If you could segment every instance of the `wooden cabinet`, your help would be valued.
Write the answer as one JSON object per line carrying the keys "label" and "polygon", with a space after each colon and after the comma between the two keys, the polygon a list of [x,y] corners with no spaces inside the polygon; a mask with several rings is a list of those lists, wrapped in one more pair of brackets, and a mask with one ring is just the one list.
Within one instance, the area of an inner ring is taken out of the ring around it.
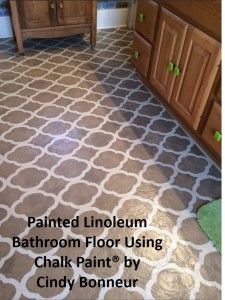
{"label": "wooden cabinet", "polygon": [[193,129],[197,129],[214,81],[220,60],[220,43],[201,31],[185,22],[167,10],[162,9],[156,40],[152,66],[150,72],[150,83],[165,100],[170,103],[171,107],[176,111],[178,115],[186,121]]}
{"label": "wooden cabinet", "polygon": [[151,45],[141,37],[138,33],[134,33],[133,47],[132,56],[132,62],[133,64],[142,76],[146,77],[147,76],[149,63],[151,52]]}
{"label": "wooden cabinet", "polygon": [[152,42],[154,37],[156,21],[158,9],[158,4],[153,1],[149,0],[140,0],[142,1],[138,1],[137,8],[137,12],[136,16],[135,27],[136,31],[140,34],[150,42]]}
{"label": "wooden cabinet", "polygon": [[218,156],[221,156],[221,142],[222,138],[221,133],[221,107],[219,103],[215,102],[214,103],[210,113],[205,126],[202,136],[206,143],[210,146],[213,151],[215,151]]}
{"label": "wooden cabinet", "polygon": [[220,61],[220,43],[210,37],[194,27],[190,26],[186,38],[181,57],[180,63],[178,64],[179,72],[176,77],[171,102],[172,107],[195,129],[197,129],[199,122],[207,101]]}
{"label": "wooden cabinet", "polygon": [[12,15],[13,28],[15,33],[18,49],[20,53],[24,53],[23,44],[23,39],[37,37],[45,38],[67,36],[80,33],[90,33],[90,42],[93,48],[96,43],[96,30],[97,8],[97,1],[93,0],[89,1],[89,0],[76,1],[70,0],[10,0]]}
{"label": "wooden cabinet", "polygon": [[179,64],[188,26],[188,24],[170,12],[162,8],[158,29],[156,40],[155,48],[153,58],[153,62],[150,75],[150,82],[165,99],[169,102],[171,97],[172,92],[175,80],[175,77],[171,71],[171,69],[175,64],[178,65]]}
{"label": "wooden cabinet", "polygon": [[[201,145],[211,153],[217,160],[221,153],[220,142],[217,140],[220,139],[221,113],[220,97],[221,93],[219,81],[220,76],[221,48],[221,0],[212,1],[208,0],[203,1],[195,0],[191,1],[183,0],[176,1],[172,0],[138,0],[132,59],[133,64],[145,80],[149,82],[149,86],[152,90],[165,105],[183,124],[188,132],[198,139]],[[140,50],[144,53],[141,61]],[[216,131],[216,138],[214,135]]]}

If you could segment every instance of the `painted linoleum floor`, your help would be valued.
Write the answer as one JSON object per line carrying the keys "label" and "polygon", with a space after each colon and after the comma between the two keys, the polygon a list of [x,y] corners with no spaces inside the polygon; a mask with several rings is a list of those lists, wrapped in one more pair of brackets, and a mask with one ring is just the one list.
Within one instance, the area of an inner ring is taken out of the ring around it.
{"label": "painted linoleum floor", "polygon": [[[78,37],[50,40],[30,40],[25,43],[27,50],[25,57],[16,57],[14,41],[7,38],[0,43],[0,130],[1,134],[0,197],[1,240],[0,247],[0,289],[1,299],[38,299],[42,298],[69,299],[220,299],[220,256],[196,222],[196,209],[208,201],[220,197],[220,173],[212,163],[198,148],[140,81],[129,60],[132,33],[124,29],[99,31],[97,48],[93,53],[84,41]],[[79,238],[83,241],[85,236],[95,235],[105,238],[143,237],[163,239],[163,248],[160,252],[150,248],[125,249],[122,243],[119,248],[106,251],[100,248],[84,247],[73,249],[32,249],[12,248],[12,236],[27,238],[37,235],[44,238]],[[105,219],[114,215],[120,218],[147,218],[149,227],[140,229],[58,228],[27,228],[27,216],[72,218],[78,215]],[[125,269],[121,260],[111,268],[75,268],[37,269],[34,265],[34,259],[41,254],[53,257],[64,255],[75,257],[81,255],[85,257],[128,256],[142,259],[138,271]],[[79,289],[77,277],[85,275],[89,278],[139,278],[138,287],[133,289],[93,288]],[[64,289],[38,288],[36,284],[37,277],[46,275],[60,278],[65,275],[76,280],[73,290]]]}

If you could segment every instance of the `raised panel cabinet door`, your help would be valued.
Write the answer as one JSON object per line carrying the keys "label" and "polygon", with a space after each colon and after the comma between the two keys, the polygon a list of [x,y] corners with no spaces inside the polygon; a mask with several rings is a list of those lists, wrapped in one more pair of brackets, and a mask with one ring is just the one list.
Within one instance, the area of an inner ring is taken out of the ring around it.
{"label": "raised panel cabinet door", "polygon": [[81,1],[73,0],[57,0],[57,6],[58,24],[59,26],[74,25],[84,24],[91,23],[92,19],[92,11],[93,1],[91,0],[85,0]]}
{"label": "raised panel cabinet door", "polygon": [[179,74],[176,79],[172,96],[171,101],[173,108],[195,129],[197,129],[211,89],[221,60],[220,47],[221,49],[220,43],[210,37],[194,27],[190,27],[187,34],[181,59],[178,67],[179,69]]}
{"label": "raised panel cabinet door", "polygon": [[54,0],[21,0],[23,1],[19,1],[19,7],[21,14],[21,18],[22,28],[24,29],[43,28],[47,27],[56,26],[57,25],[56,10],[56,1]]}
{"label": "raised panel cabinet door", "polygon": [[174,85],[175,77],[173,74],[173,66],[179,63],[183,47],[188,25],[187,23],[170,12],[162,8],[159,24],[154,52],[153,57],[153,61],[150,72],[150,76],[149,80],[151,85],[154,86],[158,93],[162,96],[169,102],[171,97],[172,91]]}
{"label": "raised panel cabinet door", "polygon": [[139,0],[137,6],[137,11],[136,15],[135,28],[137,32],[138,32],[149,41],[152,42],[154,37],[156,20],[157,16],[158,8],[158,4],[151,0]]}

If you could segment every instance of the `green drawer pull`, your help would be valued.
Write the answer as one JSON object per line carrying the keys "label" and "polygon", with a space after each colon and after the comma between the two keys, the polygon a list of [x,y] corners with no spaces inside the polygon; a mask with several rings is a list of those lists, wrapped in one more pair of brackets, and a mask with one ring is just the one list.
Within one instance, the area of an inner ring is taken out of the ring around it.
{"label": "green drawer pull", "polygon": [[218,131],[215,131],[214,135],[214,139],[218,142],[220,142],[222,138],[222,134]]}
{"label": "green drawer pull", "polygon": [[180,69],[176,66],[175,65],[174,72],[175,76],[179,76],[180,74]]}
{"label": "green drawer pull", "polygon": [[171,62],[169,62],[168,65],[168,69],[171,73],[172,72],[174,68],[174,64]]}
{"label": "green drawer pull", "polygon": [[138,51],[134,51],[134,57],[135,59],[139,59],[140,56],[140,52]]}
{"label": "green drawer pull", "polygon": [[144,14],[140,13],[139,12],[138,18],[139,22],[144,22],[145,18]]}

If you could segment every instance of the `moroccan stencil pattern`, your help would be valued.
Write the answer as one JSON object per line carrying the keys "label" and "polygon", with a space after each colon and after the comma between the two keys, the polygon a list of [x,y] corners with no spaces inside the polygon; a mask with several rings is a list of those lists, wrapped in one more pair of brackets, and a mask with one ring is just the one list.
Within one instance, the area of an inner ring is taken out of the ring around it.
{"label": "moroccan stencil pattern", "polygon": [[[81,36],[69,38],[46,40],[29,40],[25,42],[26,56],[17,56],[13,39],[4,39],[0,44],[0,155],[0,235],[0,299],[6,299],[164,299],[220,299],[220,272],[221,258],[210,241],[200,228],[196,219],[196,210],[203,204],[220,197],[221,176],[220,171],[201,151],[139,79],[129,60],[132,32],[124,29],[100,30],[96,49],[92,52]],[[146,218],[149,226],[141,229],[95,228],[27,228],[27,216],[73,219],[76,215],[103,218],[115,216],[122,218]],[[64,255],[71,257],[82,255],[86,258],[95,256],[102,257],[115,255],[141,259],[139,270],[125,269],[121,260],[110,269],[77,267],[74,263],[73,268],[39,269],[34,265],[34,260],[40,253],[52,259]],[[163,251],[143,248],[126,248],[121,243],[117,249],[84,248],[84,237],[95,234],[100,238],[138,237],[143,236],[163,239]],[[27,238],[37,235],[44,238],[80,238],[82,248],[36,248],[28,249],[12,247],[12,236]],[[89,278],[138,278],[138,288],[80,288],[78,284],[79,275]],[[57,278],[64,276],[75,279],[76,283],[72,291],[67,288],[37,288],[36,277],[47,275]]]}

